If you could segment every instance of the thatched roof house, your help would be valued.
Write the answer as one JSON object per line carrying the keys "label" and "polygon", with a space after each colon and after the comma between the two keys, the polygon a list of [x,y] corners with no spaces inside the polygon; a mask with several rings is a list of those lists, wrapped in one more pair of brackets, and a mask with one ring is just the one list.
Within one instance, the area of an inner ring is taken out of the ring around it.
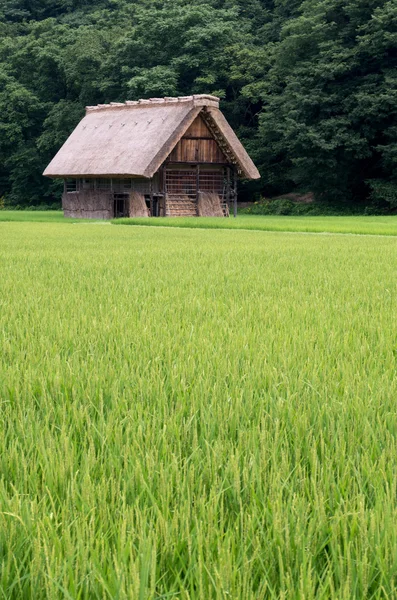
{"label": "thatched roof house", "polygon": [[63,205],[65,216],[103,218],[133,215],[150,215],[154,216],[177,215],[228,214],[229,205],[237,201],[236,182],[238,176],[248,179],[259,179],[259,173],[249,156],[219,109],[219,99],[208,94],[184,97],[144,100],[87,107],[85,116],[44,171],[45,176],[65,179]]}

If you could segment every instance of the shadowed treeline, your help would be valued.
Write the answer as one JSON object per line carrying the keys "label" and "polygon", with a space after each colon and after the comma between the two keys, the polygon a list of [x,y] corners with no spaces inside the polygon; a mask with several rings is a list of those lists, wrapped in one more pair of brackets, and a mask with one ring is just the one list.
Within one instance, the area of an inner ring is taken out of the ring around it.
{"label": "shadowed treeline", "polygon": [[84,105],[144,97],[209,93],[222,97],[222,109],[261,170],[262,180],[243,188],[241,198],[275,196],[296,190],[314,192],[317,199],[337,203],[359,204],[386,211],[397,207],[396,136],[397,54],[395,50],[397,9],[394,2],[383,0],[345,0],[199,0],[139,1],[115,0],[94,1],[70,0],[0,0],[0,195],[8,205],[52,204],[60,199],[60,185],[42,177],[41,172],[84,113]]}

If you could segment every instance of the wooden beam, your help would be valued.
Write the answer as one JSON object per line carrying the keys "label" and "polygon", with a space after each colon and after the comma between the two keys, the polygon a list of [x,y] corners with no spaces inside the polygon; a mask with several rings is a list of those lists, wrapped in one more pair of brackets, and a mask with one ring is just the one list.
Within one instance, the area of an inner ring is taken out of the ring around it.
{"label": "wooden beam", "polygon": [[162,165],[159,170],[158,173],[158,180],[159,180],[157,197],[158,199],[158,213],[160,217],[163,209],[163,204],[164,200],[163,198],[164,176],[164,165]]}
{"label": "wooden beam", "polygon": [[154,206],[153,197],[153,180],[151,177],[150,182],[150,216],[152,217],[154,216],[153,211]]}
{"label": "wooden beam", "polygon": [[198,217],[198,203],[200,188],[200,166],[198,163],[196,166],[196,214]]}
{"label": "wooden beam", "polygon": [[163,174],[163,183],[164,203],[164,216],[167,216],[167,191],[168,193],[167,186],[167,169],[166,165],[164,165]]}
{"label": "wooden beam", "polygon": [[180,139],[187,140],[200,141],[202,140],[213,141],[214,138],[212,137],[208,137],[190,136],[184,137]]}

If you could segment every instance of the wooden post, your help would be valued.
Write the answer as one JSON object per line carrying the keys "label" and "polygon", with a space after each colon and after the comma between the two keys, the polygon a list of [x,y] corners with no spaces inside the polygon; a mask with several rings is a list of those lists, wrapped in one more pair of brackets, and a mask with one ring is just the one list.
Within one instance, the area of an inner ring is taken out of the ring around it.
{"label": "wooden post", "polygon": [[200,166],[198,163],[196,166],[196,214],[198,217],[199,212],[198,209],[198,205],[200,186]]}
{"label": "wooden post", "polygon": [[154,206],[153,197],[153,180],[151,177],[150,182],[150,216],[152,217],[154,216],[153,211]]}
{"label": "wooden post", "polygon": [[164,204],[164,215],[162,216],[166,217],[167,215],[167,185],[166,172],[166,168],[164,165],[163,170],[163,184]]}
{"label": "wooden post", "polygon": [[158,182],[159,180],[158,187],[158,192],[159,194],[158,199],[159,197],[158,204],[158,216],[161,216],[162,213],[163,199],[161,195],[163,191],[163,166],[161,166],[158,173]]}
{"label": "wooden post", "polygon": [[237,216],[237,169],[235,166],[233,170],[234,176],[234,186],[233,184],[234,192],[233,194],[234,198],[234,218],[238,217]]}
{"label": "wooden post", "polygon": [[228,207],[229,213],[230,216],[231,208],[231,169],[228,165],[227,167],[227,192],[226,199]]}

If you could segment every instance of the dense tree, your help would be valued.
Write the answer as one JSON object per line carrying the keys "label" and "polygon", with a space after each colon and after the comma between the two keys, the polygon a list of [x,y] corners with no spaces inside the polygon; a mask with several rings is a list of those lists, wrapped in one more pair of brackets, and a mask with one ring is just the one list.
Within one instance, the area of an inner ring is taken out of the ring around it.
{"label": "dense tree", "polygon": [[397,8],[394,0],[135,0],[0,0],[0,196],[15,204],[34,204],[59,198],[59,187],[41,176],[42,170],[84,113],[84,105],[142,97],[210,92],[223,97],[223,110],[258,163],[263,176],[259,186],[248,189],[271,196],[299,189],[314,192],[318,198],[397,207],[397,74]]}
{"label": "dense tree", "polygon": [[377,187],[378,179],[392,175],[390,160],[397,115],[395,70],[397,66],[396,37],[392,30],[393,18],[396,24],[397,7],[388,2],[371,1],[321,0],[309,0],[301,5],[301,16],[284,24],[280,34],[280,40],[272,57],[265,81],[260,83],[264,108],[260,118],[259,136],[268,157],[268,168],[275,183],[281,185],[289,180],[314,191],[317,195],[343,201],[365,200],[371,188]]}

